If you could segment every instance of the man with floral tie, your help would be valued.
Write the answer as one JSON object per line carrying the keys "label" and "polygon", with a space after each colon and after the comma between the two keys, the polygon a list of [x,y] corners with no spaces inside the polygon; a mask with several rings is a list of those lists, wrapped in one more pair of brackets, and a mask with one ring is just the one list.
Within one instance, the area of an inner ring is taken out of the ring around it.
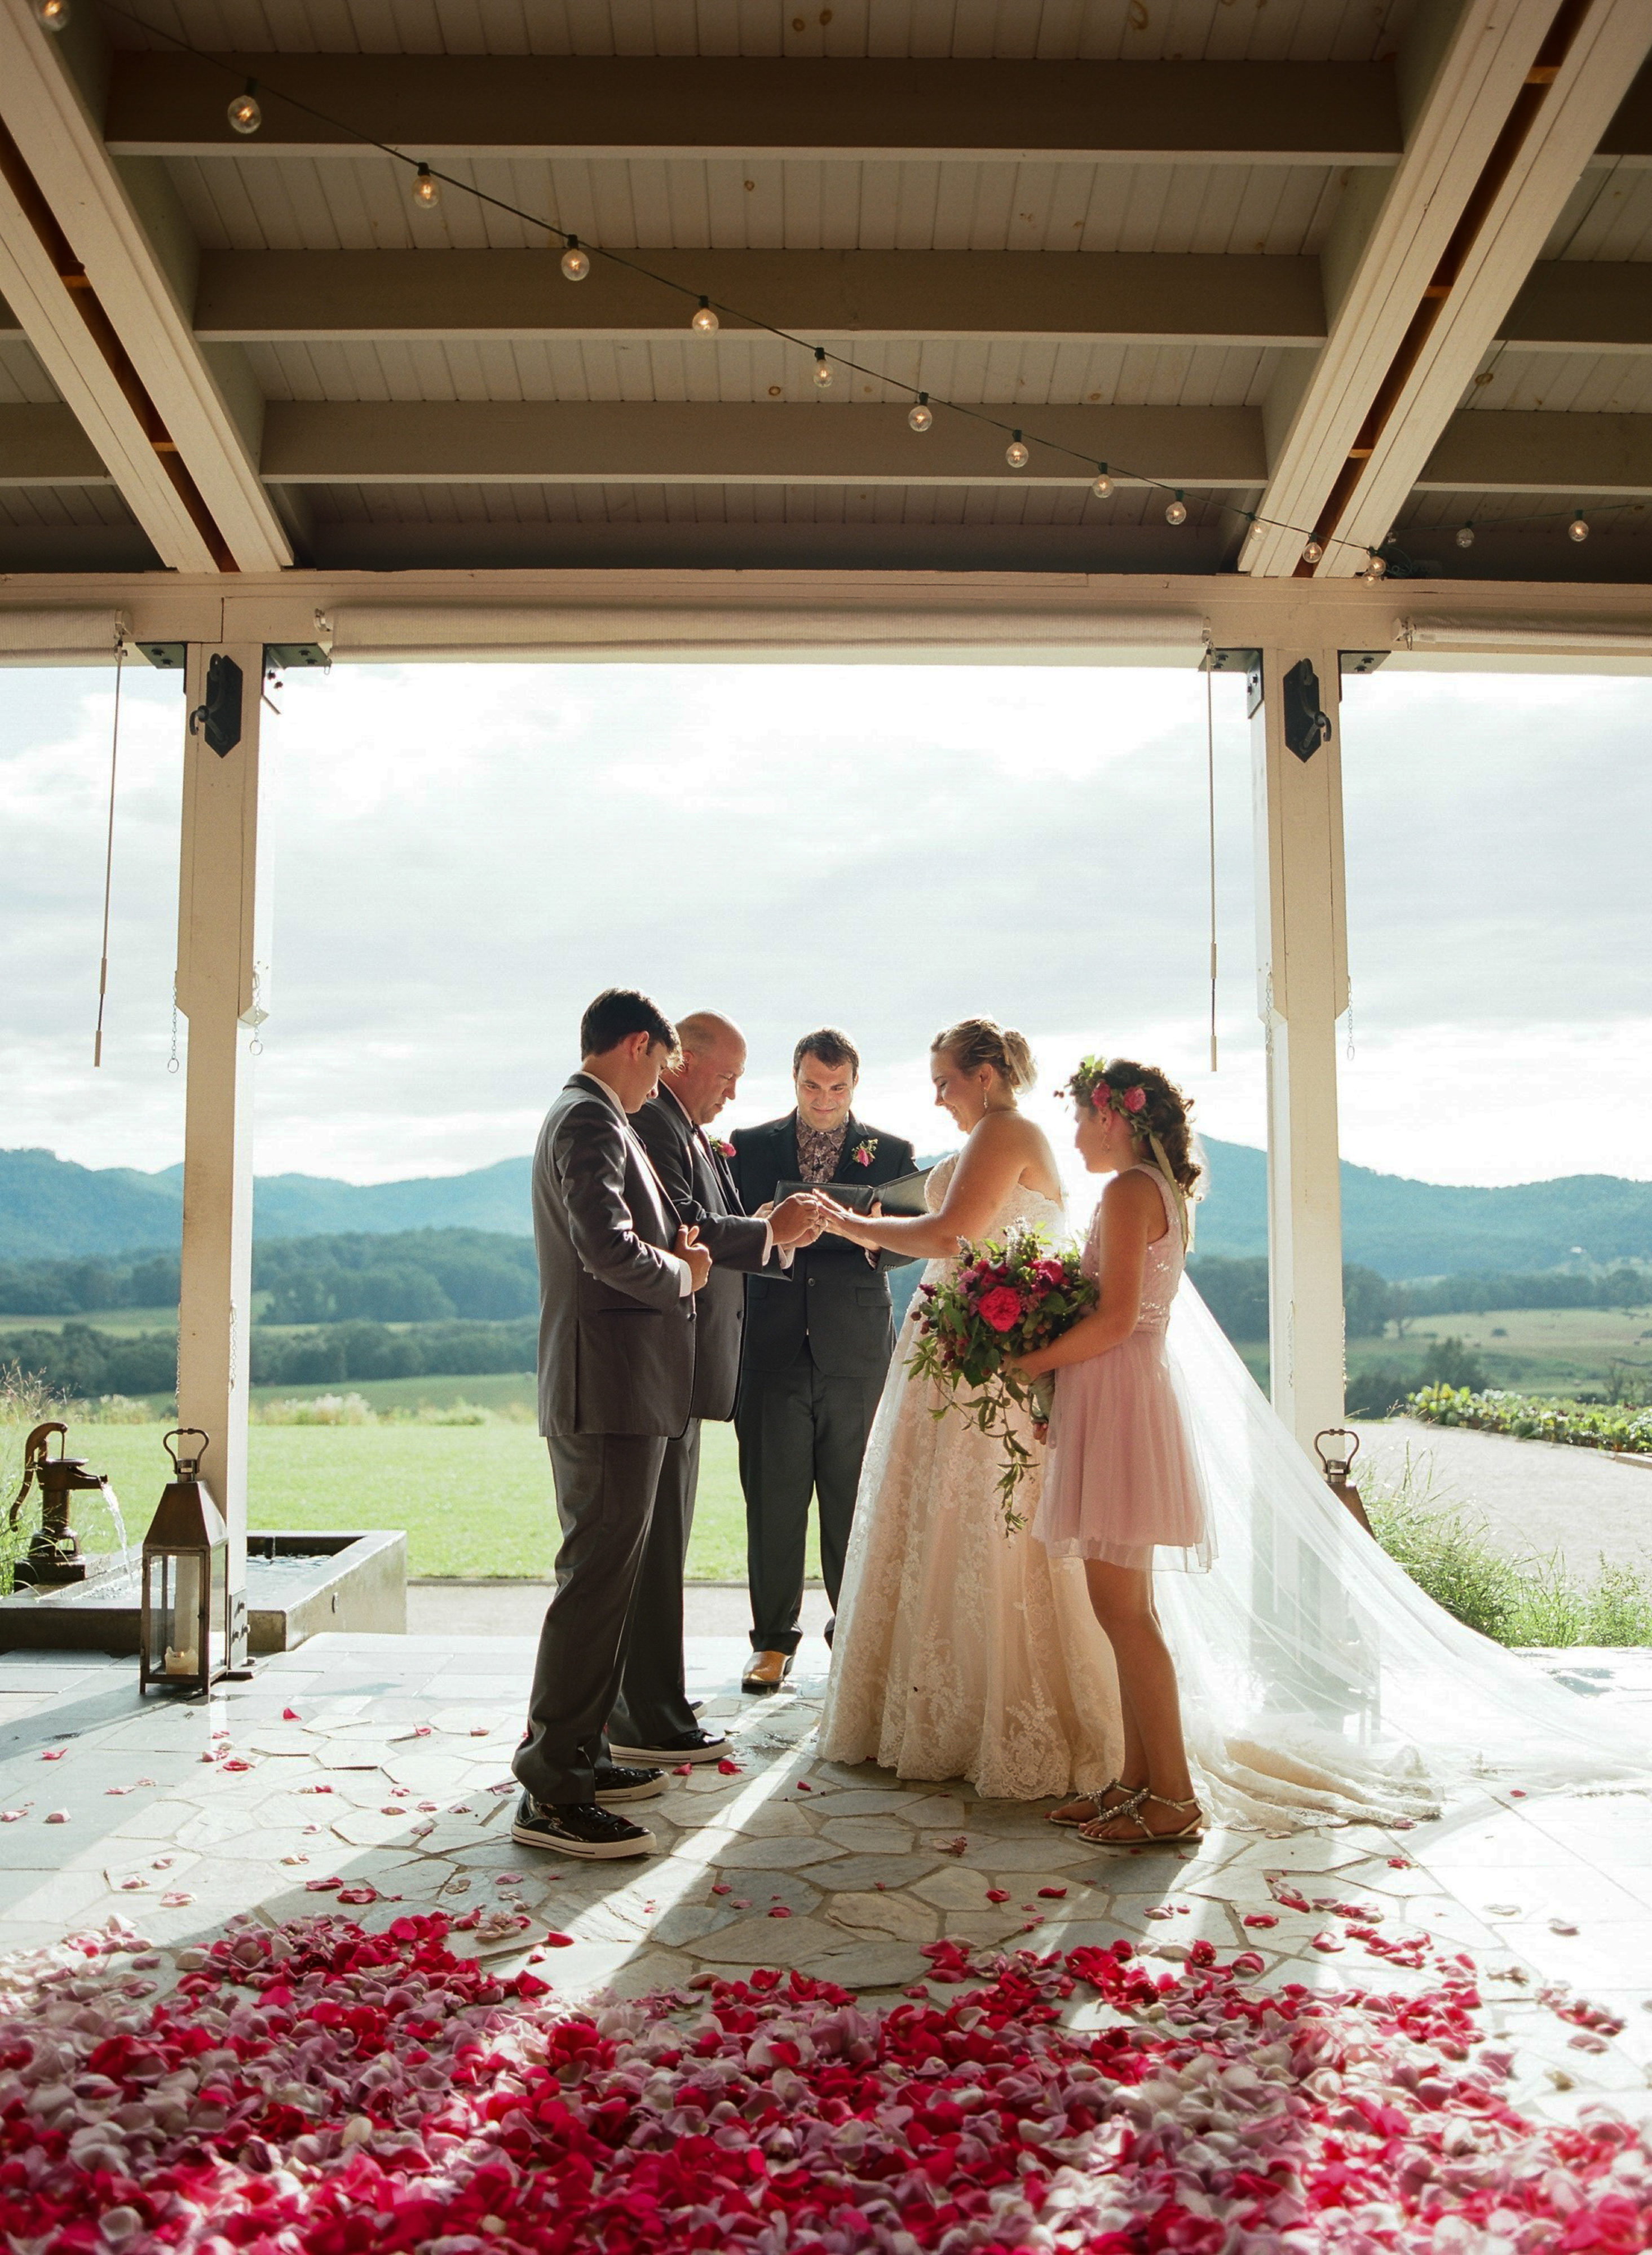
{"label": "man with floral tie", "polygon": [[734,1095],[746,1063],[746,1042],[737,1025],[718,1014],[698,1010],[678,1022],[678,1055],[661,1070],[657,1092],[643,1106],[632,1122],[671,1203],[713,1257],[712,1272],[696,1303],[694,1375],[689,1422],[666,1445],[643,1561],[627,1623],[620,1695],[608,1727],[615,1760],[673,1765],[716,1760],[728,1751],[726,1738],[699,1726],[686,1696],[683,1647],[683,1572],[696,1501],[701,1420],[728,1421],[734,1414],[745,1317],[745,1271],[777,1277],[781,1290],[794,1247],[813,1243],[822,1231],[814,1200],[798,1195],[784,1200],[767,1220],[747,1218],[729,1162],[733,1149],[711,1132],[711,1123]]}
{"label": "man with floral tie", "polygon": [[[890,1296],[883,1268],[903,1264],[903,1255],[868,1254],[828,1234],[799,1254],[785,1282],[754,1273],[747,1287],[747,1323],[735,1420],[747,1517],[754,1656],[742,1684],[746,1691],[773,1691],[790,1671],[799,1640],[809,1499],[818,1498],[822,1570],[830,1605],[837,1605],[862,1457],[895,1345]],[[745,1210],[761,1212],[782,1182],[878,1185],[913,1171],[912,1144],[855,1120],[851,1108],[861,1062],[854,1043],[837,1028],[820,1028],[798,1042],[792,1060],[797,1106],[788,1116],[733,1135],[736,1175]]]}

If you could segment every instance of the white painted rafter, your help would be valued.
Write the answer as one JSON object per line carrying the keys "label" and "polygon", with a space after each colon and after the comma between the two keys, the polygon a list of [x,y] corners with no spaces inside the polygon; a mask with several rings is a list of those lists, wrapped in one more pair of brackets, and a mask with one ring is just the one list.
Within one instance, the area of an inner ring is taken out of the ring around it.
{"label": "white painted rafter", "polygon": [[1240,570],[1260,576],[1286,576],[1297,569],[1306,529],[1316,524],[1539,52],[1560,0],[1466,0],[1437,60],[1421,51],[1403,60],[1421,86],[1400,165],[1384,179],[1374,213],[1364,198],[1350,196],[1325,261],[1330,334],[1306,381],[1293,396],[1283,376],[1268,406],[1270,481],[1240,558]]}
{"label": "white painted rafter", "polygon": [[[1561,214],[1587,162],[1652,48],[1652,7],[1644,0],[1596,0],[1569,46],[1519,156],[1464,256],[1447,297],[1383,425],[1339,530],[1348,539],[1374,547],[1385,539],[1398,512],[1451,425],[1459,402]],[[1605,425],[1638,418],[1588,418]]]}
{"label": "white painted rafter", "polygon": [[[252,453],[191,331],[188,310],[180,306],[81,94],[26,0],[0,0],[0,116],[69,245],[165,432],[193,483],[224,550],[241,571],[268,571],[292,564],[292,550],[259,479]],[[6,275],[0,288],[28,326],[15,275]],[[88,358],[83,329],[78,355]],[[74,397],[51,369],[72,404]]]}

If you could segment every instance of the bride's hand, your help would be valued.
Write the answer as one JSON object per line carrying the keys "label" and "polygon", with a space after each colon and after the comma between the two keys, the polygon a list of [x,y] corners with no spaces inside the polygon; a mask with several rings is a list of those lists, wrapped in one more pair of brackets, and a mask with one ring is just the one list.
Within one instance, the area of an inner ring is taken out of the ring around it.
{"label": "bride's hand", "polygon": [[868,1219],[840,1206],[821,1193],[820,1201],[827,1230],[869,1250],[877,1250],[877,1234],[875,1224]]}
{"label": "bride's hand", "polygon": [[1031,1353],[1009,1358],[1003,1366],[1007,1371],[1024,1381],[1030,1382],[1044,1375],[1049,1366],[1044,1356],[1037,1351]]}

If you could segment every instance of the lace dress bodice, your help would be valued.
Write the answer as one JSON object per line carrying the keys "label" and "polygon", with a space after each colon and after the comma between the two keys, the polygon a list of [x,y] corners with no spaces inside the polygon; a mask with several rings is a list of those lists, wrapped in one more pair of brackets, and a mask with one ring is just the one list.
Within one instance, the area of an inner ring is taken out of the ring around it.
{"label": "lace dress bodice", "polygon": [[[1068,1236],[1065,1203],[1018,1184],[1013,1185],[982,1235],[998,1239],[1012,1227],[1027,1224],[1044,1231],[1054,1245]],[[932,1213],[940,1210],[960,1155],[953,1153],[938,1163],[927,1177],[924,1188],[926,1205]],[[956,1258],[950,1257],[931,1261],[925,1268],[924,1282],[934,1282],[957,1267]]]}

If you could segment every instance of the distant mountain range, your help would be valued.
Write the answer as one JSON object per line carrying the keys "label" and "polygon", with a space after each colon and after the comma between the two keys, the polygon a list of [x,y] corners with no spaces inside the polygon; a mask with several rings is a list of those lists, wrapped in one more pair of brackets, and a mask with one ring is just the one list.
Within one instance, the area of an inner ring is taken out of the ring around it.
{"label": "distant mountain range", "polygon": [[[1605,1176],[1579,1176],[1507,1188],[1452,1187],[1393,1177],[1344,1163],[1342,1173],[1346,1257],[1392,1279],[1556,1268],[1583,1254],[1600,1265],[1652,1258],[1652,1184]],[[181,1223],[182,1167],[150,1174],[125,1169],[89,1170],[40,1149],[0,1150],[0,1256],[14,1259],[106,1254],[176,1247]],[[524,1156],[464,1174],[363,1185],[297,1174],[259,1178],[256,1191],[256,1228],[261,1239],[460,1226],[521,1235],[530,1233],[529,1159]],[[1206,1145],[1213,1182],[1198,1224],[1199,1254],[1254,1257],[1267,1252],[1265,1154],[1249,1147],[1212,1140]]]}

